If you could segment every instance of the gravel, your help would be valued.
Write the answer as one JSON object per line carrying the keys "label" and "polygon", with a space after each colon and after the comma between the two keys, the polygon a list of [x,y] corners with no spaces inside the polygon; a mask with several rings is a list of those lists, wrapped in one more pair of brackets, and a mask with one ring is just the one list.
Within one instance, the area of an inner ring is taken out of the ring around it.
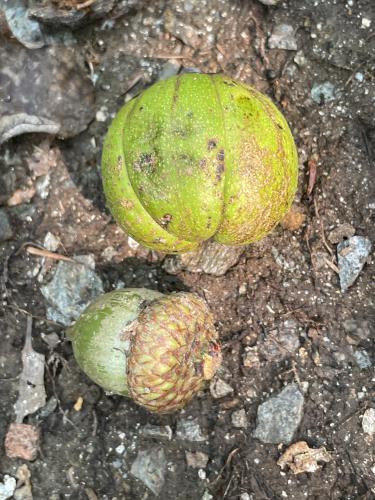
{"label": "gravel", "polygon": [[364,266],[365,262],[371,251],[372,246],[370,240],[363,236],[354,236],[337,245],[337,250],[339,274],[341,290],[343,292],[347,291],[348,288],[354,284]]}
{"label": "gravel", "polygon": [[367,434],[371,435],[375,434],[375,410],[374,408],[370,408],[365,411],[362,421],[362,425],[363,431]]}
{"label": "gravel", "polygon": [[210,386],[210,391],[213,398],[217,399],[222,398],[232,393],[233,393],[233,388],[227,383],[223,380],[219,378],[215,378],[211,381]]}
{"label": "gravel", "polygon": [[75,262],[71,262],[59,261],[52,279],[48,284],[41,287],[41,292],[51,306],[47,308],[47,319],[61,323],[67,327],[77,318],[94,298],[104,292],[103,285],[100,278],[95,272],[95,261],[92,255],[75,256]]}
{"label": "gravel", "polygon": [[233,426],[237,428],[246,428],[248,424],[246,413],[244,409],[240,409],[232,413],[231,419],[232,423]]}
{"label": "gravel", "polygon": [[301,422],[304,399],[302,394],[297,385],[293,383],[288,385],[276,396],[269,399],[258,407],[257,418],[257,426],[254,432],[253,436],[265,443],[272,443],[277,444],[281,443],[286,444],[290,443],[296,430]]}
{"label": "gravel", "polygon": [[268,45],[270,49],[297,50],[297,42],[295,38],[293,26],[286,24],[280,24],[275,26],[271,35],[268,40]]}
{"label": "gravel", "polygon": [[161,447],[156,446],[145,451],[139,451],[137,456],[131,467],[131,474],[143,482],[155,495],[159,494],[164,484],[167,465],[164,449]]}
{"label": "gravel", "polygon": [[176,434],[179,439],[195,442],[202,442],[206,440],[207,436],[202,433],[200,426],[197,419],[182,419],[177,422]]}

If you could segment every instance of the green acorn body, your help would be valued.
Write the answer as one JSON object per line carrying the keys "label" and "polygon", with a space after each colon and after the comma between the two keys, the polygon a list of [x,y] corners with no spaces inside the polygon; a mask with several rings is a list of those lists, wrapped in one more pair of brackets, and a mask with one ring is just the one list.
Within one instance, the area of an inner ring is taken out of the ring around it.
{"label": "green acorn body", "polygon": [[78,363],[87,376],[107,391],[131,397],[139,404],[154,412],[161,413],[170,413],[183,407],[203,385],[204,380],[209,380],[213,376],[221,362],[221,354],[216,331],[213,322],[213,318],[204,301],[194,294],[181,292],[169,295],[163,295],[155,291],[144,289],[123,289],[104,294],[95,300],[82,314],[68,332],[68,336],[72,342],[74,355]]}
{"label": "green acorn body", "polygon": [[290,206],[296,190],[298,169],[296,148],[289,127],[281,113],[267,97],[254,89],[223,75],[183,74],[156,83],[126,104],[118,113],[110,127],[104,144],[102,168],[104,190],[110,210],[120,226],[136,240],[148,247],[167,252],[185,252],[194,249],[202,242],[211,238],[226,245],[241,245],[255,241],[268,234],[283,217]]}

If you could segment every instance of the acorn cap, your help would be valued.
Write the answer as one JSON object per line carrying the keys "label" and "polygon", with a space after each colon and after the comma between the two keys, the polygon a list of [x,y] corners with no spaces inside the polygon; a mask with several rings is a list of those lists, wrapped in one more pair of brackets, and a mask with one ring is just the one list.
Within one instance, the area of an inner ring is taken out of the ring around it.
{"label": "acorn cap", "polygon": [[222,357],[212,315],[204,301],[194,294],[182,292],[156,299],[145,307],[139,315],[128,334],[131,339],[127,370],[129,393],[134,400],[151,411],[161,413],[170,413],[183,407],[201,388],[204,381],[212,378],[221,363]]}

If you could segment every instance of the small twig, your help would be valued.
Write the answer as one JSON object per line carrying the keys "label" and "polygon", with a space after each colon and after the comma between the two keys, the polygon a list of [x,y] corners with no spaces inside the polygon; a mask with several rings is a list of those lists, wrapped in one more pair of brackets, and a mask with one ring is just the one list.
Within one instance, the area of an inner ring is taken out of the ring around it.
{"label": "small twig", "polygon": [[93,425],[92,434],[91,434],[93,437],[96,436],[98,425],[98,419],[95,410],[92,411],[93,419]]}
{"label": "small twig", "polygon": [[128,81],[127,85],[123,94],[124,95],[126,94],[136,86],[138,82],[142,80],[144,76],[143,72],[136,72]]}
{"label": "small twig", "polygon": [[308,161],[309,177],[307,190],[306,192],[307,196],[310,196],[314,188],[317,178],[317,161],[314,157]]}
{"label": "small twig", "polygon": [[222,474],[226,468],[230,463],[232,460],[234,456],[240,449],[241,448],[235,448],[230,452],[224,465],[220,471],[219,471],[218,475],[215,479],[211,484],[211,486],[214,486],[220,479],[222,475]]}
{"label": "small twig", "polygon": [[324,257],[324,260],[329,267],[336,273],[339,274],[339,270],[337,266],[328,259],[329,258]]}
{"label": "small twig", "polygon": [[319,210],[317,200],[318,199],[314,198],[314,206],[316,215],[320,222],[321,235],[323,243],[325,247],[333,259],[334,257],[334,255],[332,250],[328,244],[327,239],[326,241],[323,223],[322,219],[319,214]]}
{"label": "small twig", "polygon": [[96,0],[87,0],[87,1],[77,5],[75,8],[77,9],[75,10],[81,10],[86,8],[92,5],[95,1]]}
{"label": "small twig", "polygon": [[76,262],[75,260],[69,257],[53,252],[47,250],[42,248],[38,248],[33,246],[27,246],[25,249],[27,253],[34,255],[49,258],[55,260],[61,260],[71,262]]}

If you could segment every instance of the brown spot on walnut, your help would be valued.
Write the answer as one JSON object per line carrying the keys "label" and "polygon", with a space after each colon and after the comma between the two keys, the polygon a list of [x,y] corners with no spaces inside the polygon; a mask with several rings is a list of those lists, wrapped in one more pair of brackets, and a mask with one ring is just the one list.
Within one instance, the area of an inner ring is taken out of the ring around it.
{"label": "brown spot on walnut", "polygon": [[122,169],[123,163],[123,159],[121,155],[119,155],[117,159],[116,168],[117,173],[120,173]]}
{"label": "brown spot on walnut", "polygon": [[133,167],[136,172],[142,172],[148,174],[152,174],[155,170],[155,168],[157,161],[156,157],[154,153],[141,153],[138,159],[134,162]]}
{"label": "brown spot on walnut", "polygon": [[222,178],[222,174],[223,174],[225,170],[225,166],[223,162],[219,162],[216,168],[216,176],[217,182],[220,182]]}
{"label": "brown spot on walnut", "polygon": [[199,162],[199,166],[203,169],[205,169],[207,165],[207,163],[206,159],[201,159]]}
{"label": "brown spot on walnut", "polygon": [[217,147],[217,141],[214,137],[213,139],[209,139],[207,147],[208,147],[208,151],[212,151],[213,149]]}
{"label": "brown spot on walnut", "polygon": [[225,154],[223,149],[221,149],[217,155],[217,159],[219,162],[223,162],[224,160]]}
{"label": "brown spot on walnut", "polygon": [[131,200],[125,199],[121,201],[121,206],[127,210],[130,210],[134,208],[134,204]]}
{"label": "brown spot on walnut", "polygon": [[163,228],[167,228],[169,223],[172,221],[172,215],[170,214],[165,214],[161,219],[160,223]]}

